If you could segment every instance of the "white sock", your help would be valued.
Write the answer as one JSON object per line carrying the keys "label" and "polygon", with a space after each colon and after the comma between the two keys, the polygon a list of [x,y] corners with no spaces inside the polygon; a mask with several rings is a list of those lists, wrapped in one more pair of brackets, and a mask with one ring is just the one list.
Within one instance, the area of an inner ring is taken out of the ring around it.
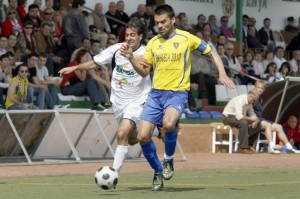
{"label": "white sock", "polygon": [[292,145],[289,143],[287,143],[286,146],[286,148],[290,150],[291,149],[293,149]]}
{"label": "white sock", "polygon": [[116,150],[113,164],[113,168],[117,170],[118,172],[119,173],[123,165],[123,163],[128,153],[128,148],[129,148],[128,146],[118,145],[117,146]]}
{"label": "white sock", "polygon": [[173,156],[167,156],[164,152],[164,159],[169,160],[173,159],[175,157]]}
{"label": "white sock", "polygon": [[152,136],[156,136],[156,138],[159,134],[159,132],[157,128],[158,127],[154,128],[154,130]]}

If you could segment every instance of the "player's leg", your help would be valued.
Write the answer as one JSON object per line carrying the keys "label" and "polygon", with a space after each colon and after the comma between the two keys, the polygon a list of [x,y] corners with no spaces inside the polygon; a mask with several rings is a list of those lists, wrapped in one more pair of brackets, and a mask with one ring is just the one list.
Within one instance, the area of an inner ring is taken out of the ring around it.
{"label": "player's leg", "polygon": [[135,123],[132,121],[128,119],[123,119],[119,125],[117,132],[117,147],[115,153],[114,161],[113,164],[113,168],[115,168],[119,173],[120,171],[128,153],[128,138],[130,134],[135,128]]}
{"label": "player's leg", "polygon": [[167,94],[168,96],[167,101],[164,106],[165,112],[163,119],[163,127],[165,131],[164,141],[165,143],[165,151],[163,165],[163,175],[165,180],[169,180],[173,177],[174,171],[173,160],[176,147],[178,132],[178,122],[184,108],[187,102],[187,92],[183,91],[179,91],[177,92],[171,92]]}

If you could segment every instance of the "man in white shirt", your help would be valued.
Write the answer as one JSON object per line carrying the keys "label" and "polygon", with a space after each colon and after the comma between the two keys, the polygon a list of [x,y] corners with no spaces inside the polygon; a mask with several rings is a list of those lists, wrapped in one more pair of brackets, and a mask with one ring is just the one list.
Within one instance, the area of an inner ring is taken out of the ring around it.
{"label": "man in white shirt", "polygon": [[255,151],[249,144],[249,142],[253,143],[257,137],[258,134],[261,130],[261,125],[258,118],[255,114],[252,105],[258,100],[259,94],[256,90],[252,90],[247,94],[243,94],[235,97],[230,100],[224,109],[223,114],[223,118],[222,120],[225,125],[229,125],[238,129],[239,131],[239,153],[247,153],[249,154]]}
{"label": "man in white shirt", "polygon": [[295,73],[296,72],[298,71],[298,63],[300,60],[300,50],[294,50],[293,53],[293,59],[291,59],[289,63],[290,63],[291,67],[291,71]]}

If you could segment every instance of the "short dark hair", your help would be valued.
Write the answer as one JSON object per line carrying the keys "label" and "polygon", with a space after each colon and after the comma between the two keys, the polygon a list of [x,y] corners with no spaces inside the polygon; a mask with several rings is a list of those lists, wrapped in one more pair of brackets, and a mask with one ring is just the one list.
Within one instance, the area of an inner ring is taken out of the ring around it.
{"label": "short dark hair", "polygon": [[29,5],[28,9],[29,11],[33,9],[39,9],[38,5],[34,4],[30,4],[32,5]]}
{"label": "short dark hair", "polygon": [[146,28],[142,21],[141,20],[136,18],[132,18],[132,20],[131,18],[126,27],[127,28],[132,28],[136,29],[139,35],[141,34],[143,35],[143,39],[145,38],[146,34]]}
{"label": "short dark hair", "polygon": [[175,13],[173,8],[169,5],[168,4],[164,4],[160,6],[158,6],[155,10],[155,15],[161,15],[166,14],[171,18],[175,17]]}
{"label": "short dark hair", "polygon": [[85,0],[73,0],[72,3],[72,8],[78,8],[79,5],[82,6],[86,3]]}

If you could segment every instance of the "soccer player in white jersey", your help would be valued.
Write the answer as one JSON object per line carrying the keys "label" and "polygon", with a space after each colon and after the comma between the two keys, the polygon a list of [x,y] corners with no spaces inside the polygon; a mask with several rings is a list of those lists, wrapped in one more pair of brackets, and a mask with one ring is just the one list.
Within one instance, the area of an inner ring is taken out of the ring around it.
{"label": "soccer player in white jersey", "polygon": [[[117,132],[117,146],[113,166],[119,173],[128,152],[129,145],[133,145],[137,143],[137,134],[136,127],[137,125],[143,110],[143,106],[146,100],[151,87],[151,80],[149,75],[143,77],[136,72],[128,59],[120,54],[119,50],[122,44],[123,43],[118,43],[109,47],[93,58],[93,60],[76,66],[64,68],[58,72],[62,75],[70,73],[75,70],[86,70],[95,68],[99,65],[110,63],[115,59],[115,66],[113,70],[111,84],[112,91],[110,99],[113,105],[112,108],[119,124]],[[126,30],[126,35],[125,39],[127,44],[132,47],[134,56],[143,56],[146,49],[145,46],[141,45],[141,42],[145,35],[145,28],[141,21],[137,19],[131,19],[127,25]]]}

